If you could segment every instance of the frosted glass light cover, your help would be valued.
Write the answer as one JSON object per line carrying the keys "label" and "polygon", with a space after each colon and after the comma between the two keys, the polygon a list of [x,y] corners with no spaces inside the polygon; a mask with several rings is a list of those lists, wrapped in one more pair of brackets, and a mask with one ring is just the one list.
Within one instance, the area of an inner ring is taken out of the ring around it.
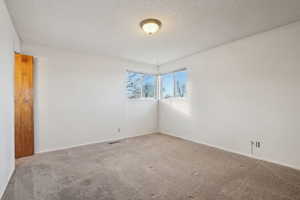
{"label": "frosted glass light cover", "polygon": [[161,26],[161,22],[159,20],[155,19],[147,19],[143,20],[140,24],[141,27],[144,31],[145,32],[150,35],[154,34],[154,33],[158,32]]}
{"label": "frosted glass light cover", "polygon": [[149,24],[144,24],[143,26],[143,30],[148,34],[153,34],[157,32],[159,30],[159,26],[157,24],[153,23],[147,23]]}

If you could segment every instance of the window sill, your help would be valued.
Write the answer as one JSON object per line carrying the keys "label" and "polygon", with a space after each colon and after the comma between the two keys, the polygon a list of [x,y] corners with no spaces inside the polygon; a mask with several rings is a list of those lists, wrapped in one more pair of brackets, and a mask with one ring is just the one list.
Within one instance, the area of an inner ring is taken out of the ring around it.
{"label": "window sill", "polygon": [[130,102],[143,101],[156,101],[159,99],[153,98],[141,98],[137,99],[128,99],[126,100]]}
{"label": "window sill", "polygon": [[186,97],[172,97],[168,98],[162,98],[159,100],[163,101],[167,100],[165,101],[172,100],[185,100],[188,98]]}

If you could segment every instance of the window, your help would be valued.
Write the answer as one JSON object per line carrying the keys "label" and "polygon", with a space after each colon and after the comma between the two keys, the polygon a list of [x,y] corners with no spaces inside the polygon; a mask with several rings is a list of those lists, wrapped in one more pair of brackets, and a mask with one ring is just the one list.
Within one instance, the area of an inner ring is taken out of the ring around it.
{"label": "window", "polygon": [[161,75],[161,98],[165,99],[175,97],[180,97],[182,98],[186,96],[186,91],[187,75],[187,71],[185,70],[179,70],[181,71],[177,71]]}
{"label": "window", "polygon": [[175,96],[178,97],[185,97],[186,95],[186,86],[187,78],[187,74],[186,70],[182,71],[179,71],[175,72],[174,76],[175,80]]}
{"label": "window", "polygon": [[[157,75],[148,74],[129,71],[127,73],[127,86],[126,84],[127,95],[129,99],[153,99],[157,97]],[[186,87],[187,81],[187,73],[186,69],[160,75],[160,82],[159,86],[160,90],[160,95],[162,99],[174,98],[174,97],[178,98],[182,98],[186,97],[187,91]]]}
{"label": "window", "polygon": [[161,97],[163,98],[167,98],[174,97],[174,78],[173,74],[169,73],[171,74],[166,74],[161,76]]}
{"label": "window", "polygon": [[152,75],[146,75],[145,73],[142,86],[142,97],[145,98],[155,98],[156,88],[156,76]]}
{"label": "window", "polygon": [[141,96],[141,88],[142,74],[139,73],[129,72],[126,74],[128,75],[127,84],[127,94],[129,99],[133,99],[140,98]]}
{"label": "window", "polygon": [[127,88],[126,86],[127,91],[127,95],[129,99],[152,98],[155,98],[156,96],[156,88],[157,76],[148,74],[133,72],[128,71],[127,74]]}

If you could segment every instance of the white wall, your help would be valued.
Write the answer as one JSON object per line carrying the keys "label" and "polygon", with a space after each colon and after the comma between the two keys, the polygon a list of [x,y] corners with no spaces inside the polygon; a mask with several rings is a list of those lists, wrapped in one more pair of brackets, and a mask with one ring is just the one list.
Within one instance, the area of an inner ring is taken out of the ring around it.
{"label": "white wall", "polygon": [[20,46],[20,43],[11,21],[5,4],[3,0],[0,0],[0,199],[13,172],[15,166],[14,159],[14,93],[14,50],[19,50]]}
{"label": "white wall", "polygon": [[[118,59],[106,57],[85,55],[68,51],[33,45],[24,44],[22,47],[24,53],[35,56],[35,89],[35,112],[36,152],[42,152],[65,148],[85,144],[111,140],[156,132],[157,130],[157,101],[128,101],[125,95],[125,91],[126,69],[153,73],[157,71],[155,66],[136,63]],[[121,133],[117,132],[120,127]]]}
{"label": "white wall", "polygon": [[250,154],[250,140],[262,140],[262,148],[254,153],[256,157],[294,167],[300,169],[300,39],[300,22],[299,22],[244,39],[203,52],[178,61],[161,66],[161,72],[165,72],[179,68],[187,67],[189,73],[188,90],[189,96],[184,100],[164,100],[159,102],[159,127],[160,131],[197,142],[204,143],[228,150],[248,155]]}

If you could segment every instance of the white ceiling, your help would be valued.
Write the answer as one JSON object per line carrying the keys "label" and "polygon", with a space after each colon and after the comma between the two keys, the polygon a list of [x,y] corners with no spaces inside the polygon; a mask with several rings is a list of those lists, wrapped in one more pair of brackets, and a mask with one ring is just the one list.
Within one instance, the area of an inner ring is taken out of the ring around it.
{"label": "white ceiling", "polygon": [[[23,42],[46,45],[54,47],[120,57],[137,61],[154,64],[160,64],[237,39],[282,25],[290,23],[300,19],[300,0],[7,0],[6,2],[18,32]],[[162,22],[162,28],[160,32],[151,37],[144,34],[139,27],[139,21],[150,17],[159,18]]]}

